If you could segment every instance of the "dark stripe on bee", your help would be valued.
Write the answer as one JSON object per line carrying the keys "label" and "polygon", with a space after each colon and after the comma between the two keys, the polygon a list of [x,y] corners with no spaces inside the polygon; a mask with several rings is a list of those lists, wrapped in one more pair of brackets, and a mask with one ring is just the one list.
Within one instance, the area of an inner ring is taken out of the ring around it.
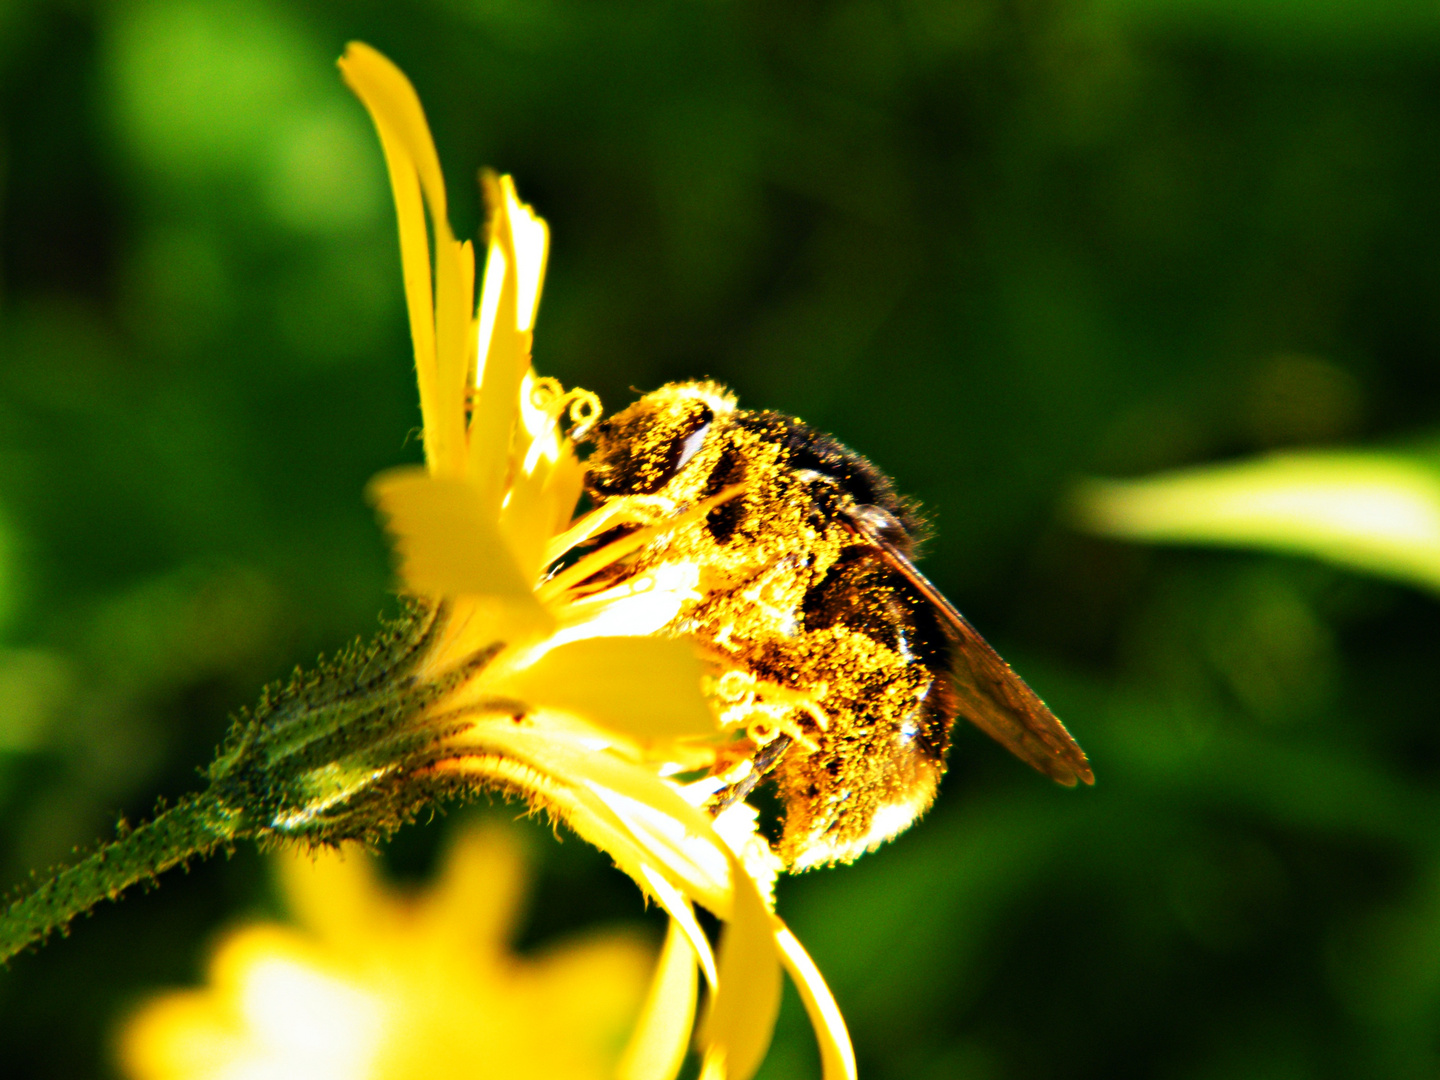
{"label": "dark stripe on bee", "polygon": [[863,634],[929,672],[931,685],[917,697],[908,729],[900,737],[913,743],[913,748],[930,761],[941,762],[948,747],[948,730],[956,711],[950,680],[955,658],[955,641],[939,611],[902,576],[881,559],[876,548],[862,544],[847,548],[822,580],[808,590],[802,607],[806,631],[824,630],[839,625]]}
{"label": "dark stripe on bee", "polygon": [[653,420],[648,415],[623,412],[597,425],[592,437],[601,450],[587,473],[587,485],[593,494],[602,497],[630,494],[654,494],[664,487],[700,448],[714,418],[713,410],[696,399],[683,425],[674,430],[663,443],[657,444],[649,435]]}
{"label": "dark stripe on bee", "polygon": [[[709,498],[730,486],[744,481],[746,471],[745,462],[737,448],[731,446],[726,448],[713,468],[702,491],[702,498]],[[745,515],[745,501],[743,496],[731,500],[709,512],[706,518],[706,526],[713,538],[720,543],[726,543],[731,540]]]}
{"label": "dark stripe on bee", "polygon": [[921,521],[895,492],[889,478],[865,458],[828,435],[795,418],[770,411],[748,412],[739,410],[730,421],[738,427],[754,432],[781,447],[790,470],[800,476],[813,478],[810,493],[816,504],[816,513],[827,520],[856,507],[873,507],[890,522],[888,539],[909,556],[926,531]]}

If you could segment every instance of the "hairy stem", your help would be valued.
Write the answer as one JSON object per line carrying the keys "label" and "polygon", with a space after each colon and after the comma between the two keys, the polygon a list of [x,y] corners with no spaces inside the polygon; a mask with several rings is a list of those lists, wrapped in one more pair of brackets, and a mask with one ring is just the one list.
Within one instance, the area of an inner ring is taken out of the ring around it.
{"label": "hairy stem", "polygon": [[120,838],[105,844],[73,866],[51,875],[36,875],[15,890],[0,922],[0,963],[58,930],[63,932],[71,920],[105,899],[116,900],[125,889],[141,881],[151,879],[186,860],[207,855],[219,847],[242,837],[239,819],[226,811],[214,796],[207,794],[191,796]]}
{"label": "hairy stem", "polygon": [[440,670],[418,675],[446,621],[448,608],[412,603],[367,646],[356,645],[311,673],[298,673],[288,685],[267,687],[255,709],[241,714],[207,772],[208,788],[104,845],[71,867],[34,875],[12,893],[0,921],[0,963],[59,929],[103,899],[114,899],[136,882],[152,879],[173,866],[243,839],[330,845],[352,840],[377,844],[448,789],[430,770],[452,732],[468,723],[467,713],[447,712],[441,705],[445,697],[485,668],[504,646],[498,642],[454,660]]}

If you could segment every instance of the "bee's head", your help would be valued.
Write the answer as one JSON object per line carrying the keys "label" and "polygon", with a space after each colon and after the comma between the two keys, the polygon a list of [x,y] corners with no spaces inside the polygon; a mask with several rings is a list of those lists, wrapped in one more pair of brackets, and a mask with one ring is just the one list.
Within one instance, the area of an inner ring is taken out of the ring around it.
{"label": "bee's head", "polygon": [[667,384],[597,425],[588,439],[596,445],[586,464],[586,487],[592,498],[601,499],[633,494],[655,494],[698,452],[715,417],[735,410],[735,397],[714,383],[687,382]]}

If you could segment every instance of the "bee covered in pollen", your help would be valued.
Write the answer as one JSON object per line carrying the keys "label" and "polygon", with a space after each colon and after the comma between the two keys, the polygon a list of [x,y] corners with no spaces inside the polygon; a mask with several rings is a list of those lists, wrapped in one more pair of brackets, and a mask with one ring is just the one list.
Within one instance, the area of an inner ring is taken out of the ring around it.
{"label": "bee covered in pollen", "polygon": [[742,410],[726,389],[707,381],[664,385],[595,427],[585,486],[598,508],[625,505],[624,522],[593,539],[598,546],[634,532],[636,550],[595,575],[596,590],[642,575],[685,570],[696,585],[663,632],[694,639],[714,664],[713,692],[723,728],[737,736],[703,783],[715,812],[746,796],[763,779],[773,779],[785,814],[777,852],[791,870],[850,861],[906,829],[931,804],[944,769],[952,722],[962,715],[1028,763],[1065,785],[1094,782],[1086,756],[1054,715],[912,563],[919,522],[885,477],[864,458],[796,419],[769,411]]}

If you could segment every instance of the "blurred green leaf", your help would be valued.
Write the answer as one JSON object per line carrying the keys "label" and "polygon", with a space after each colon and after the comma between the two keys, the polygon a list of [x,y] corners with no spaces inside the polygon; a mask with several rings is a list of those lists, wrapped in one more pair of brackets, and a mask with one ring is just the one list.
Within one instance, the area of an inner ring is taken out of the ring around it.
{"label": "blurred green leaf", "polygon": [[1132,540],[1252,547],[1313,556],[1342,566],[1440,590],[1440,466],[1427,456],[1362,451],[1285,453],[1249,462],[1196,468],[1134,481],[1091,481],[1076,496],[1076,510],[1081,526],[1101,534]]}

